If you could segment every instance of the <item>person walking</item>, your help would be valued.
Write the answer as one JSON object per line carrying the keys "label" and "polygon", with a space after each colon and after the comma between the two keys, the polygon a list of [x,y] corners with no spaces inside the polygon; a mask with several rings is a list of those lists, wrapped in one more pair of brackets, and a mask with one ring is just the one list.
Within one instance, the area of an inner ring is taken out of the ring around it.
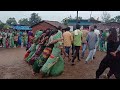
{"label": "person walking", "polygon": [[68,60],[70,60],[70,52],[69,54],[70,50],[71,46],[72,46],[73,38],[72,34],[70,32],[70,27],[67,27],[64,33],[63,34],[63,42],[65,50],[66,55],[64,55],[68,57]]}
{"label": "person walking", "polygon": [[0,31],[0,45],[2,48],[2,31]]}
{"label": "person walking", "polygon": [[94,59],[95,57],[95,55],[97,50],[99,46],[99,41],[100,31],[98,30],[96,24],[94,27],[94,32],[97,36],[97,42],[95,46],[93,57]]}
{"label": "person walking", "polygon": [[73,43],[75,47],[75,51],[73,56],[71,65],[74,65],[74,61],[76,58],[77,57],[78,57],[78,61],[80,61],[79,53],[80,49],[80,47],[82,44],[82,35],[83,35],[81,30],[80,32],[80,27],[77,23],[76,28],[76,30],[74,32],[73,39]]}
{"label": "person walking", "polygon": [[88,30],[81,30],[83,34],[82,45],[82,51],[81,58],[84,58],[85,50],[86,52],[87,44],[86,39],[89,32]]}
{"label": "person walking", "polygon": [[18,47],[18,34],[15,34],[14,39],[15,48]]}
{"label": "person walking", "polygon": [[115,77],[120,79],[120,69],[119,71],[120,65],[120,59],[119,61],[120,57],[120,54],[116,55],[118,56],[116,58],[113,54],[112,56],[112,52],[117,52],[115,51],[120,49],[119,48],[117,42],[117,33],[115,28],[111,28],[110,30],[110,34],[108,38],[107,39],[107,53],[105,57],[104,57],[100,63],[99,67],[96,72],[96,79],[99,79],[99,76],[102,75],[103,72],[108,68],[110,68],[109,75],[111,73],[110,77],[113,73],[115,76]]}
{"label": "person walking", "polygon": [[88,46],[89,52],[88,56],[85,61],[86,65],[88,61],[89,60],[91,60],[89,59],[93,60],[94,50],[96,48],[96,44],[98,40],[97,36],[94,32],[94,29],[90,28],[90,32],[88,34],[86,39]]}

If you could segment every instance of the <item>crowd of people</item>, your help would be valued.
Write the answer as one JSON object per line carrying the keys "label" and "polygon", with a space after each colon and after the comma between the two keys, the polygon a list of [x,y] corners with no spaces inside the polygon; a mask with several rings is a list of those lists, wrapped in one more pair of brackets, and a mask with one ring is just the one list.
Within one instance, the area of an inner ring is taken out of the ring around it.
{"label": "crowd of people", "polygon": [[63,38],[62,35],[62,31],[59,29],[51,30],[47,29],[49,30],[39,31],[37,31],[33,39],[30,39],[29,43],[30,42],[32,43],[30,48],[27,51],[25,55],[24,60],[30,65],[32,65],[33,71],[32,69],[33,74],[41,72],[42,76],[47,76],[51,75],[54,76],[58,75],[62,73],[64,69],[64,61],[61,55],[61,51],[63,47],[62,46],[62,42]]}
{"label": "crowd of people", "polygon": [[15,48],[19,46],[24,47],[25,46],[26,47],[28,40],[28,35],[26,31],[22,32],[24,31],[10,30],[0,30],[0,47],[7,48]]}
{"label": "crowd of people", "polygon": [[[95,59],[95,55],[97,50],[108,53],[106,55],[101,62],[97,71],[96,72],[96,79],[98,79],[100,75],[104,72],[105,69],[109,67],[110,69],[110,70],[106,77],[108,78],[112,75],[114,74],[116,78],[120,78],[120,70],[118,70],[120,65],[118,59],[120,59],[119,50],[120,52],[120,46],[118,48],[118,45],[120,45],[118,31],[114,28],[112,28],[109,30],[98,30],[96,25],[94,28],[84,29],[86,28],[81,27],[78,25],[76,25],[76,30],[75,30],[71,32],[69,27],[63,30],[59,27],[58,29],[53,30],[37,31],[34,37],[30,40],[31,46],[32,47],[29,47],[25,55],[24,60],[30,65],[32,65],[33,71],[32,69],[33,74],[41,72],[42,76],[46,76],[53,75],[51,76],[60,75],[64,70],[64,61],[67,57],[68,61],[70,61],[72,66],[75,65],[75,60],[77,56],[78,59],[76,60],[81,61],[81,59],[85,59],[85,64],[89,63],[87,62],[94,59]],[[89,52],[89,53],[87,57],[86,59],[85,57],[85,52],[88,48]],[[80,54],[80,50],[81,48],[82,52]],[[116,59],[115,63],[114,60],[114,59]],[[117,61],[117,66],[116,64]],[[81,58],[80,56],[81,54]]]}
{"label": "crowd of people", "polygon": [[[0,31],[0,43],[1,47],[8,48],[12,48],[20,46],[18,45],[25,46],[26,46],[26,53],[24,57],[24,60],[30,65],[32,65],[32,72],[35,76],[36,73],[41,73],[43,77],[44,76],[56,76],[61,74],[64,70],[64,60],[67,58],[71,65],[71,66],[75,65],[75,60],[81,61],[81,59],[85,59],[85,64],[88,64],[90,60],[91,61],[96,58],[96,51],[106,52],[106,56],[102,59],[98,69],[96,71],[96,79],[98,79],[100,75],[104,72],[106,68],[111,68],[106,76],[106,78],[110,78],[110,76],[114,74],[116,78],[120,78],[120,52],[120,34],[119,36],[120,30],[117,28],[111,28],[108,30],[98,30],[96,24],[94,27],[84,28],[81,26],[80,28],[80,25],[76,25],[76,29],[72,31],[70,31],[70,27],[68,27],[65,29],[64,30],[60,27],[56,29],[51,30],[51,29],[44,30],[40,30],[36,31],[35,36],[32,31],[26,32],[17,31],[13,30],[6,30]],[[87,48],[89,51],[87,58],[85,55]],[[82,52],[80,54],[80,48]]]}

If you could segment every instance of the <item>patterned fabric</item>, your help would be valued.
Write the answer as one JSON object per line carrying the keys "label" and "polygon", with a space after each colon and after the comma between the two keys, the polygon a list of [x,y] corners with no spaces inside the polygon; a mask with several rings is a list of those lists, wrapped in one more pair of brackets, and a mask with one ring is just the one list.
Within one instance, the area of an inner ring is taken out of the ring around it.
{"label": "patterned fabric", "polygon": [[[61,49],[59,48],[60,44],[60,42],[56,42],[58,43],[55,43],[51,54],[47,61],[46,62],[41,69],[41,72],[45,75],[51,75],[49,74],[54,75],[52,74],[51,73],[52,69],[55,65],[56,64],[58,63],[60,59],[57,58],[61,55],[60,52],[61,54]],[[65,62],[62,61],[58,66],[59,68],[62,67],[62,69],[57,69],[57,66],[54,70],[56,69],[57,70],[57,74],[55,75],[58,75],[62,72],[64,68],[64,64],[61,64]],[[57,39],[61,38],[62,34],[61,36],[61,32],[56,33],[53,37],[53,40],[57,40]]]}
{"label": "patterned fabric", "polygon": [[44,64],[50,55],[52,51],[52,47],[46,47],[43,51],[39,58],[34,62],[33,67],[33,71],[37,73],[39,73],[40,69]]}
{"label": "patterned fabric", "polygon": [[35,64],[33,63],[38,59],[36,58],[40,58],[39,57],[43,51],[45,47],[43,44],[42,46],[40,46],[38,50],[32,55],[29,61],[29,64],[31,65]]}
{"label": "patterned fabric", "polygon": [[[35,53],[30,57],[32,58],[28,58],[31,60],[29,60],[29,64],[33,65],[35,61],[37,58],[38,57],[40,56],[43,51],[45,47],[45,43],[49,40],[46,39],[45,41],[46,36],[47,38],[46,33],[44,33],[40,36],[39,36],[41,33],[40,31],[40,34],[38,35],[40,38],[41,36],[40,41],[41,42],[36,42],[36,44],[39,43],[37,46],[38,46],[36,49]],[[39,38],[37,37],[34,39]],[[39,31],[38,30],[38,32],[39,32]]]}
{"label": "patterned fabric", "polygon": [[28,38],[27,43],[27,48],[26,46],[27,50],[31,47],[32,43],[32,41],[34,37],[32,32],[28,32],[28,36],[27,40]]}
{"label": "patterned fabric", "polygon": [[27,52],[24,57],[25,60],[28,56],[29,56],[30,52]]}
{"label": "patterned fabric", "polygon": [[34,44],[33,45],[31,49],[30,47],[31,50],[29,51],[31,51],[29,55],[26,59],[27,62],[29,62],[32,56],[35,52],[36,50],[36,46],[38,45]]}

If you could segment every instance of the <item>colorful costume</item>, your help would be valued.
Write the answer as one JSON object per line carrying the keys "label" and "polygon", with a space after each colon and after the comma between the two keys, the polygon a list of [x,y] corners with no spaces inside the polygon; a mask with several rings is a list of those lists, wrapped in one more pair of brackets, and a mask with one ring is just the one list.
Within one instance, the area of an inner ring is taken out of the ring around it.
{"label": "colorful costume", "polygon": [[[56,42],[58,43],[55,43],[51,54],[47,61],[46,62],[41,69],[42,74],[46,76],[50,75],[54,76],[58,75],[62,73],[64,69],[64,61],[62,57],[61,56],[61,49],[59,48],[61,44],[61,42]],[[59,31],[53,36],[53,40],[57,40],[57,39],[61,38],[61,32]]]}

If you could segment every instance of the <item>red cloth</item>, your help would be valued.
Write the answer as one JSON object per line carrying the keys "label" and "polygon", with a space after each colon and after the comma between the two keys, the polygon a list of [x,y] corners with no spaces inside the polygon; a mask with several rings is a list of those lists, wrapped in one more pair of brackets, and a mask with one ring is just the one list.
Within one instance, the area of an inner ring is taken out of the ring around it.
{"label": "red cloth", "polygon": [[6,48],[10,47],[9,46],[9,43],[7,39],[6,41]]}
{"label": "red cloth", "polygon": [[25,60],[28,56],[29,56],[30,52],[27,52],[24,57]]}

